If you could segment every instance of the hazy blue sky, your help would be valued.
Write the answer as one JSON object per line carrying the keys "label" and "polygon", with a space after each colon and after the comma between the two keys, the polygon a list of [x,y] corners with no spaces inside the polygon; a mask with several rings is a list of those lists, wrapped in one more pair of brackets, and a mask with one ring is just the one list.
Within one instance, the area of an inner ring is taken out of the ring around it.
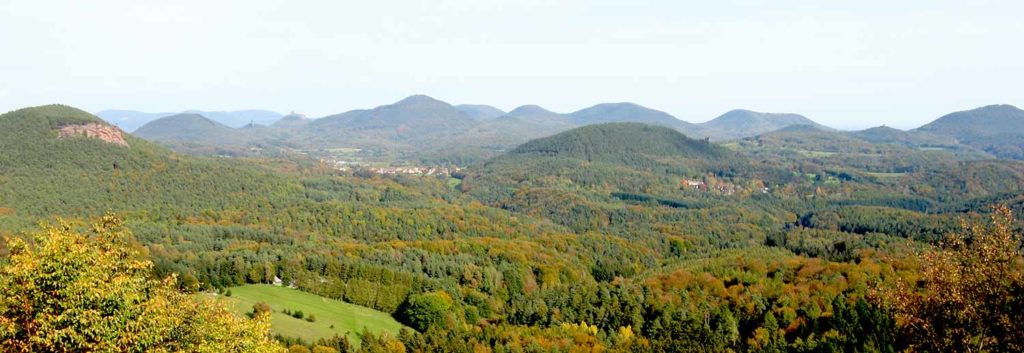
{"label": "hazy blue sky", "polygon": [[252,1],[0,1],[0,110],[58,102],[93,111],[116,108],[150,111],[264,109],[305,112],[317,116],[389,103],[418,92],[453,103],[488,103],[507,110],[521,104],[537,104],[564,113],[601,102],[630,101],[661,110],[691,122],[705,121],[733,108],[798,113],[841,129],[884,124],[905,128],[919,125],[948,112],[997,103],[1024,105],[1024,1],[534,1]]}

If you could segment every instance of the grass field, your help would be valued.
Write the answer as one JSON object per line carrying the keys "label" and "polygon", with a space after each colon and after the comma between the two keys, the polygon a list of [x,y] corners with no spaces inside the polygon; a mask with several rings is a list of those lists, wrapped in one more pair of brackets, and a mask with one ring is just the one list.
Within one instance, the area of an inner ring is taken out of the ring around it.
{"label": "grass field", "polygon": [[[403,326],[386,313],[368,308],[323,297],[293,289],[269,285],[247,285],[230,288],[232,296],[226,298],[233,303],[233,308],[240,316],[252,311],[253,304],[261,301],[269,304],[272,310],[271,321],[271,332],[287,336],[300,338],[312,342],[320,338],[329,338],[336,334],[347,334],[351,342],[358,344],[360,340],[358,336],[365,328],[374,333],[389,332],[394,338]],[[315,314],[315,323],[283,314],[284,309],[291,311],[301,311],[306,315]]]}
{"label": "grass field", "polygon": [[828,157],[838,154],[835,152],[821,151],[817,151],[797,149],[796,151],[802,155],[806,157]]}
{"label": "grass field", "polygon": [[868,175],[882,179],[889,179],[898,178],[903,176],[907,173],[891,173],[871,172],[867,172]]}
{"label": "grass field", "polygon": [[449,189],[453,190],[457,190],[458,186],[459,187],[462,182],[462,180],[457,178],[449,178],[446,183]]}

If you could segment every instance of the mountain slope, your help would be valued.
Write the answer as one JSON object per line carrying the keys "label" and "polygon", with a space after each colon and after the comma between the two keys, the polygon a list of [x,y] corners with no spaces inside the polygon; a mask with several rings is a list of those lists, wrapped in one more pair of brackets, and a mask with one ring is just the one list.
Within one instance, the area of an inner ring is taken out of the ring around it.
{"label": "mountain slope", "polygon": [[234,129],[209,119],[199,114],[185,113],[161,118],[146,124],[135,131],[133,135],[152,141],[195,142],[224,142],[236,140],[237,136]]}
{"label": "mountain slope", "polygon": [[269,125],[281,118],[283,115],[273,111],[254,109],[249,110],[229,111],[211,111],[191,110],[185,111],[182,113],[198,114],[206,117],[209,119],[230,127],[236,128],[245,126],[252,123],[264,125]]}
{"label": "mountain slope", "polygon": [[280,118],[280,119],[274,122],[269,126],[276,128],[282,128],[289,129],[301,127],[308,125],[311,121],[308,117],[302,114],[297,114],[293,112]]}
{"label": "mountain slope", "polygon": [[858,131],[851,132],[850,134],[854,136],[873,143],[899,143],[912,140],[913,138],[912,134],[906,131],[886,126],[882,126],[874,127]]}
{"label": "mountain slope", "polygon": [[692,124],[680,120],[664,112],[648,108],[632,103],[603,103],[574,112],[569,115],[569,120],[576,125],[585,125],[612,122],[636,122],[664,126],[685,131],[690,128]]}
{"label": "mountain slope", "polygon": [[455,108],[473,118],[477,120],[488,120],[496,118],[506,114],[507,113],[493,106],[485,105],[461,104],[463,105],[456,105]]}
{"label": "mountain slope", "polygon": [[521,143],[534,138],[551,135],[571,128],[576,126],[567,115],[556,113],[535,105],[525,105],[516,108],[503,116],[487,123],[498,125],[496,128],[510,135],[514,135],[519,139]]}
{"label": "mountain slope", "polygon": [[564,115],[552,112],[535,105],[528,105],[519,107],[506,114],[488,121],[484,121],[463,134],[461,141],[473,145],[493,145],[510,148],[532,139],[551,135],[574,127]]}
{"label": "mountain slope", "polygon": [[872,153],[879,148],[874,144],[843,132],[825,130],[809,125],[793,125],[778,130],[743,139],[741,143],[752,143],[757,146],[777,148],[815,153]]}
{"label": "mountain slope", "polygon": [[766,113],[737,109],[728,112],[712,120],[699,125],[699,134],[718,140],[733,139],[754,136],[796,125],[809,125],[825,130],[832,130],[801,115],[788,113]]}
{"label": "mountain slope", "polygon": [[1024,111],[1011,105],[991,105],[970,110],[951,113],[941,117],[930,123],[920,127],[914,131],[924,132],[939,136],[943,136],[955,138],[961,143],[978,148],[1002,158],[1024,159]]}
{"label": "mountain slope", "polygon": [[428,144],[433,139],[439,139],[468,130],[479,122],[449,104],[423,95],[416,95],[404,99],[393,104],[381,106],[368,110],[356,110],[315,120],[309,124],[308,132],[318,136],[321,140],[342,139],[353,141],[379,140],[408,141],[414,144]]}
{"label": "mountain slope", "polygon": [[970,110],[951,113],[943,116],[930,123],[920,127],[915,130],[929,132],[939,135],[952,136],[962,140],[969,141],[982,137],[1009,134],[1024,134],[1024,111],[1011,105],[991,105]]}
{"label": "mountain slope", "polygon": [[863,130],[850,132],[851,135],[869,142],[876,143],[891,143],[902,144],[910,146],[931,145],[956,145],[956,139],[946,136],[938,136],[928,132],[914,130],[908,131],[901,130],[885,126],[880,126]]}

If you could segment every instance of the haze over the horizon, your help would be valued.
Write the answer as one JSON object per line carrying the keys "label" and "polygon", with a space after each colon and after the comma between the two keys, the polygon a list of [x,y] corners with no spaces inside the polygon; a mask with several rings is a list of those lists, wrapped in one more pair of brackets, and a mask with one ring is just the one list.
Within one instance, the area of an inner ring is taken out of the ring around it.
{"label": "haze over the horizon", "polygon": [[884,124],[901,128],[914,128],[949,112],[991,104],[1024,105],[1024,45],[1023,1],[778,1],[753,4],[743,1],[458,1],[296,2],[274,1],[97,1],[93,2],[0,0],[0,112],[39,104],[64,103],[92,111],[117,108],[150,111],[269,109],[285,113],[294,110],[314,117],[391,103],[411,94],[425,94],[455,104],[492,104],[507,111],[521,104],[537,104],[554,111],[569,112],[598,103],[628,101],[665,111],[689,122],[706,121],[732,109],[798,113],[835,128],[862,128]]}

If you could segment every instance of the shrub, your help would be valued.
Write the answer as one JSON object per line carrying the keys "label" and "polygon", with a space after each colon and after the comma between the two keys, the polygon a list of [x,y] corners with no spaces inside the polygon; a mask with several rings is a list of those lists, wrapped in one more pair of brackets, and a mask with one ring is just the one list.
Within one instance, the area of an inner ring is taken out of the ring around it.
{"label": "shrub", "polygon": [[252,312],[254,316],[260,316],[258,315],[268,314],[271,312],[271,308],[269,304],[266,303],[261,301],[262,302],[258,302],[253,305],[253,310]]}

